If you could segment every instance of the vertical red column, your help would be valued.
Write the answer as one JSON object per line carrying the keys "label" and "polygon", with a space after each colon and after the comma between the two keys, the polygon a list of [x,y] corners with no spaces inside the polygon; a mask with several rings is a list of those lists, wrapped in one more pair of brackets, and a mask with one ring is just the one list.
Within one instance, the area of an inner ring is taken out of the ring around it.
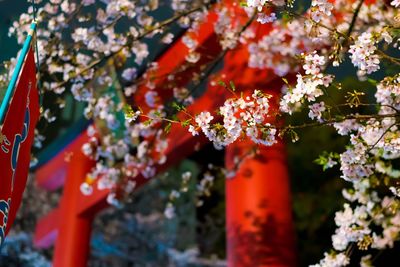
{"label": "vertical red column", "polygon": [[[266,266],[271,267],[296,266],[295,246],[293,229],[289,179],[284,145],[280,143],[270,147],[259,146],[259,151],[256,156],[245,158],[241,163],[236,175],[226,181],[226,213],[227,235],[227,258],[229,267],[261,267]],[[233,169],[235,157],[239,158],[248,152],[251,147],[250,142],[241,142],[229,146],[226,151],[226,163],[228,168]]]}
{"label": "vertical red column", "polygon": [[89,170],[93,167],[94,163],[81,152],[74,152],[69,163],[66,181],[60,206],[62,217],[60,221],[59,229],[55,247],[55,251],[53,261],[53,267],[83,267],[87,266],[87,262],[90,249],[90,240],[93,215],[81,215],[77,213],[81,193],[80,190],[80,185],[84,180]]}

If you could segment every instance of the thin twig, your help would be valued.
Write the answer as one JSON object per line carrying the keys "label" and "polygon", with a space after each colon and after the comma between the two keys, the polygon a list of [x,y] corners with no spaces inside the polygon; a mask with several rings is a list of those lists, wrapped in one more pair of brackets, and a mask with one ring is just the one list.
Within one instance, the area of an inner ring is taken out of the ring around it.
{"label": "thin twig", "polygon": [[321,122],[306,123],[299,125],[289,125],[282,128],[283,129],[287,129],[289,130],[313,127],[324,125],[329,125],[335,123],[342,122],[347,120],[354,119],[360,121],[362,121],[372,119],[396,118],[400,117],[400,113],[395,113],[391,114],[372,114],[364,115],[352,114],[344,116],[340,118],[336,118]]}
{"label": "thin twig", "polygon": [[366,152],[367,153],[369,153],[371,150],[375,148],[375,147],[382,139],[386,134],[387,133],[389,132],[391,128],[397,124],[396,122],[394,123],[387,128],[377,140]]}
{"label": "thin twig", "polygon": [[357,6],[353,16],[352,19],[352,20],[349,27],[347,32],[346,35],[348,38],[350,37],[353,30],[355,26],[357,18],[363,3],[364,3],[364,0],[360,0]]}

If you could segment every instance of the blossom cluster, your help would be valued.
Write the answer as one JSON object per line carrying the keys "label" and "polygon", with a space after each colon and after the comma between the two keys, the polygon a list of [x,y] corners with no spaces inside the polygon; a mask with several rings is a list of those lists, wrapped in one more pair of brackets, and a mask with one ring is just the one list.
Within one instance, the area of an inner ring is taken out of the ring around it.
{"label": "blossom cluster", "polygon": [[376,47],[374,44],[375,42],[371,33],[364,33],[359,36],[354,45],[351,45],[349,51],[351,55],[350,57],[354,65],[359,68],[362,73],[370,74],[380,69],[379,65],[380,61],[378,55],[375,54]]}
{"label": "blossom cluster", "polygon": [[223,124],[219,123],[211,123],[215,117],[208,112],[202,112],[195,117],[195,125],[190,126],[189,131],[194,135],[198,135],[197,128],[201,129],[207,138],[213,143],[216,148],[220,149],[234,142],[245,133],[254,143],[270,146],[276,143],[276,129],[269,123],[267,121],[270,116],[269,111],[269,100],[270,96],[266,95],[259,90],[255,90],[251,96],[230,99],[226,100],[223,106],[219,110],[219,115],[222,116],[222,120]]}
{"label": "blossom cluster", "polygon": [[[396,124],[396,118],[388,117],[380,120],[373,118],[367,120],[362,123],[357,123],[352,119],[334,125],[339,134],[350,136],[350,144],[344,152],[340,155],[339,159],[342,178],[352,183],[352,188],[343,190],[343,196],[348,202],[344,204],[343,210],[336,213],[335,220],[337,228],[332,238],[333,248],[337,251],[332,254],[326,254],[324,259],[317,266],[347,266],[349,262],[336,258],[351,246],[356,246],[361,250],[373,248],[382,250],[393,247],[399,236],[400,230],[400,216],[398,190],[396,186],[391,186],[386,189],[394,194],[381,195],[381,192],[377,189],[384,179],[396,179],[400,177],[399,171],[394,168],[389,160],[400,158],[399,133]],[[398,88],[398,76],[386,79],[377,85],[377,91],[375,95],[377,103],[381,104],[379,114],[386,114],[393,115],[398,114],[396,108],[400,101],[395,93]],[[366,255],[361,260],[361,266],[371,266],[371,255]],[[334,263],[327,263],[327,259],[335,259]]]}
{"label": "blossom cluster", "polygon": [[321,17],[325,15],[327,16],[331,16],[332,12],[331,12],[334,6],[333,5],[330,1],[326,0],[313,0],[311,6],[312,4],[311,12],[311,16],[314,21],[319,22],[321,21]]}
{"label": "blossom cluster", "polygon": [[[326,63],[325,57],[318,55],[316,51],[308,55],[303,54],[305,63],[303,67],[306,75],[297,74],[297,81],[294,88],[289,88],[281,99],[280,106],[281,111],[286,112],[290,114],[301,106],[301,103],[305,101],[314,102],[319,97],[323,95],[323,91],[320,86],[327,87],[330,85],[333,79],[332,75],[323,74],[321,70]],[[321,119],[321,114],[325,109],[325,105],[321,103],[319,104],[310,105],[310,117],[313,118]]]}
{"label": "blossom cluster", "polygon": [[[324,73],[328,64],[338,67],[345,57],[345,52],[342,48],[344,44],[349,46],[350,60],[358,70],[358,76],[363,79],[368,75],[381,69],[382,53],[379,47],[381,40],[397,49],[397,44],[393,42],[395,34],[377,22],[384,21],[389,25],[397,24],[393,19],[399,12],[394,9],[388,9],[379,1],[361,5],[353,25],[349,23],[359,2],[343,1],[312,1],[310,12],[311,21],[300,23],[303,27],[296,31],[285,32],[287,27],[293,27],[300,19],[293,20],[289,26],[276,22],[272,31],[273,35],[266,35],[261,41],[250,46],[249,67],[271,69],[277,74],[283,76],[292,71],[299,72],[294,86],[288,84],[283,88],[280,109],[290,114],[308,104],[310,118],[322,123],[329,119],[330,110],[324,101],[316,102],[317,98],[322,98],[326,90],[333,82],[334,76]],[[350,114],[349,118],[332,122],[339,135],[349,136],[350,142],[345,151],[336,157],[323,160],[325,167],[341,166],[342,178],[351,183],[352,188],[342,192],[347,201],[343,210],[336,213],[335,220],[337,228],[332,238],[333,252],[325,253],[324,257],[316,266],[346,266],[350,264],[349,251],[350,246],[356,246],[362,251],[371,248],[382,250],[393,247],[399,236],[399,219],[398,198],[400,190],[395,186],[387,186],[386,195],[376,189],[385,181],[399,178],[399,172],[392,165],[391,160],[400,158],[399,133],[397,119],[399,112],[399,97],[398,74],[377,83],[376,102],[379,108],[377,116],[360,120],[353,119],[359,114]],[[304,64],[302,70],[295,69],[296,63],[290,60],[300,53],[304,53],[302,57]],[[360,266],[372,266],[372,254],[367,254],[361,258]],[[399,4],[393,0],[390,4],[398,8]],[[333,16],[339,11],[341,16]],[[353,39],[346,39],[348,34]],[[331,32],[331,27],[337,31]],[[331,52],[325,47],[331,47]],[[286,70],[280,64],[285,64]]]}
{"label": "blossom cluster", "polygon": [[289,24],[281,25],[279,21],[276,21],[274,27],[270,33],[262,37],[258,42],[250,43],[248,47],[249,51],[249,67],[253,68],[268,69],[272,69],[274,73],[280,76],[285,76],[290,72],[297,71],[298,67],[294,59],[296,55],[309,51],[315,47],[316,47],[308,37],[307,31],[304,28],[303,22],[295,21]]}

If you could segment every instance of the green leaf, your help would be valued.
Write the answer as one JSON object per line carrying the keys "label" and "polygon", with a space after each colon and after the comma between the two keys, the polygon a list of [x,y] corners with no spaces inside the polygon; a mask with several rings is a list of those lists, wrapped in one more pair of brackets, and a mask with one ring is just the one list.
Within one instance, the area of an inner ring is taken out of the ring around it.
{"label": "green leaf", "polygon": [[370,78],[369,78],[366,80],[374,86],[376,86],[378,83],[378,81],[374,79]]}
{"label": "green leaf", "polygon": [[234,81],[230,81],[230,86],[232,90],[232,91],[236,91],[236,88],[233,82]]}
{"label": "green leaf", "polygon": [[149,119],[145,121],[142,123],[146,126],[149,126],[152,122],[154,120],[151,119]]}
{"label": "green leaf", "polygon": [[123,112],[128,115],[134,112],[133,111],[133,110],[131,106],[127,104],[124,104],[122,110],[123,108]]}
{"label": "green leaf", "polygon": [[169,121],[165,127],[164,126],[164,131],[165,133],[169,133],[171,129],[172,125],[171,121],[170,123]]}
{"label": "green leaf", "polygon": [[322,166],[324,172],[327,169],[332,167],[334,165],[329,165],[329,163],[332,163],[331,159],[339,159],[340,157],[341,156],[337,153],[333,152],[328,153],[327,151],[324,151],[318,158],[313,161],[315,163]]}
{"label": "green leaf", "polygon": [[187,119],[189,120],[182,121],[181,124],[183,127],[186,127],[190,124],[191,120],[192,119]]}
{"label": "green leaf", "polygon": [[187,109],[182,105],[175,102],[173,102],[172,105],[172,107],[176,109],[178,111],[183,111]]}
{"label": "green leaf", "polygon": [[227,86],[225,82],[221,80],[219,80],[218,83],[219,85],[225,87],[226,89]]}
{"label": "green leaf", "polygon": [[177,115],[175,114],[174,113],[171,117],[171,120],[175,121],[179,121],[179,119]]}

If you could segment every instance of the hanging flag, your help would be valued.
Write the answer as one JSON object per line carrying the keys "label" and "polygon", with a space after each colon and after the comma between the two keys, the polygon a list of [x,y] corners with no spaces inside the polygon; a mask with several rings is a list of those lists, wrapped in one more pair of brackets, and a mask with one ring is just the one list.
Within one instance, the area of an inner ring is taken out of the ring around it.
{"label": "hanging flag", "polygon": [[36,69],[33,46],[31,45],[34,32],[36,28],[36,23],[32,23],[30,31],[20,54],[8,88],[0,107],[0,196],[0,247],[14,220],[22,199],[22,195],[25,188],[30,164],[31,148],[34,136],[34,130],[39,117],[39,102],[36,78]]}

